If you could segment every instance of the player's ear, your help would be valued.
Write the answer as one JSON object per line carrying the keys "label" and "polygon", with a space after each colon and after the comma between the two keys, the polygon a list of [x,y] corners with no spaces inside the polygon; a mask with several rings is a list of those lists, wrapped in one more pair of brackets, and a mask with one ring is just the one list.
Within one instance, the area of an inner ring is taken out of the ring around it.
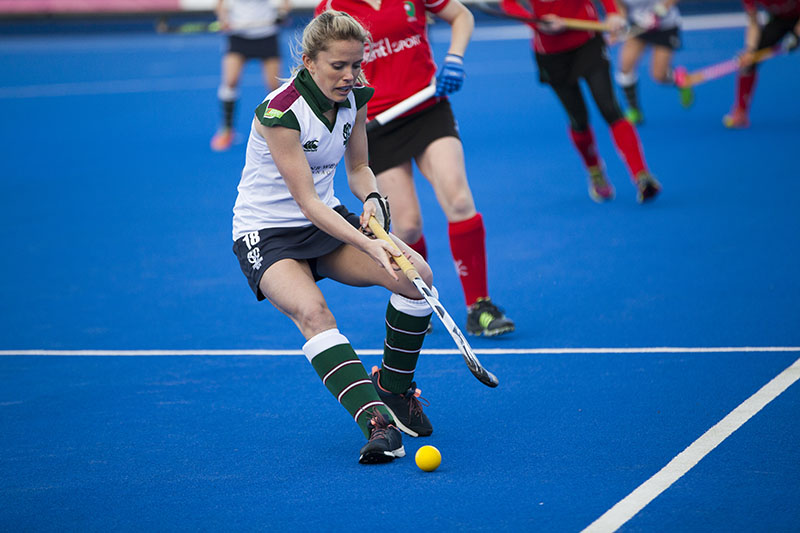
{"label": "player's ear", "polygon": [[304,67],[310,72],[308,73],[312,73],[313,60],[308,56],[304,53],[303,53],[301,57],[302,62]]}

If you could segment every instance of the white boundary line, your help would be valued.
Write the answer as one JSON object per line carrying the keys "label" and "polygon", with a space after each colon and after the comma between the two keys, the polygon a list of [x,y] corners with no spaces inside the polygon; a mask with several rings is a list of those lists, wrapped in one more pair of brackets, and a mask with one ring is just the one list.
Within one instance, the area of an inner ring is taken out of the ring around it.
{"label": "white boundary line", "polygon": [[[800,352],[800,346],[773,347],[769,346],[759,347],[747,346],[743,347],[651,347],[629,348],[544,348],[522,349],[474,349],[475,354],[488,355],[548,355],[571,354],[648,354],[717,353],[757,352]],[[142,356],[148,357],[159,356],[287,356],[304,355],[302,350],[233,349],[221,350],[156,350],[65,350],[30,349],[26,350],[0,350],[0,357],[5,356],[102,356],[109,357]],[[423,349],[421,353],[432,355],[460,355],[457,349]],[[359,349],[355,351],[361,355],[381,355],[384,350],[372,349]]]}
{"label": "white boundary line", "polygon": [[653,476],[583,530],[583,533],[612,532],[620,528],[654,499],[671,486],[728,437],[800,378],[800,358],[791,365],[706,432]]}

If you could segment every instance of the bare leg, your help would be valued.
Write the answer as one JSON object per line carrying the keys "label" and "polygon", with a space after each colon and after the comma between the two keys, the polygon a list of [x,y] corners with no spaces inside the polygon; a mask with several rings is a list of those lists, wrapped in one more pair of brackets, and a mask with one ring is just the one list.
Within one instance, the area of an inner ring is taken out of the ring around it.
{"label": "bare leg", "polygon": [[462,145],[460,140],[454,137],[443,137],[432,142],[416,160],[421,172],[432,185],[438,201],[446,217],[449,222],[458,222],[472,218],[476,215],[476,209],[471,191],[467,179]]}
{"label": "bare leg", "polygon": [[271,91],[279,87],[281,83],[279,79],[281,64],[280,58],[274,57],[262,61],[262,73],[264,80],[265,86]]}
{"label": "bare leg", "polygon": [[394,233],[403,241],[409,243],[416,243],[422,235],[422,216],[414,180],[411,162],[410,161],[382,172],[376,177],[381,194],[388,197],[392,213],[392,224]]}

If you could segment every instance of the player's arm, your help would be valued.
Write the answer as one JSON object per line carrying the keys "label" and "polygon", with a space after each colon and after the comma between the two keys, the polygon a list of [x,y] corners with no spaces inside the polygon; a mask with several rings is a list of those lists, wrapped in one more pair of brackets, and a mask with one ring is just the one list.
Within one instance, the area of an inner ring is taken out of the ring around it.
{"label": "player's arm", "polygon": [[450,46],[448,50],[448,55],[452,54],[463,58],[465,52],[469,43],[475,25],[472,13],[458,0],[450,0],[448,4],[440,11],[436,15],[441,18],[451,26],[451,35]]}
{"label": "player's arm", "polygon": [[399,279],[389,261],[389,254],[394,255],[394,249],[387,243],[370,239],[351,225],[335,211],[326,205],[319,197],[314,186],[313,176],[300,142],[300,132],[294,129],[278,126],[268,127],[256,122],[256,129],[266,140],[275,163],[290,193],[305,217],[321,230],[343,242],[354,246],[368,254],[395,279]]}
{"label": "player's arm", "polygon": [[361,226],[366,226],[369,221],[369,215],[376,215],[376,207],[373,202],[366,202],[367,196],[378,191],[378,183],[368,163],[367,136],[366,122],[367,118],[367,107],[365,104],[356,115],[356,121],[350,133],[350,137],[347,142],[347,148],[344,153],[344,163],[347,174],[347,182],[353,194],[357,198],[365,203],[361,221]]}
{"label": "player's arm", "polygon": [[305,217],[320,229],[345,242],[354,244],[364,236],[350,225],[337,213],[325,204],[319,197],[314,186],[312,173],[302,148],[300,140],[300,132],[294,129],[280,126],[268,127],[256,122],[257,130],[267,142],[274,161],[290,192]]}
{"label": "player's arm", "polygon": [[450,94],[460,90],[466,77],[463,62],[463,57],[474,28],[474,18],[471,12],[458,0],[451,0],[436,14],[451,26],[451,38],[448,52],[436,77],[436,97]]}
{"label": "player's arm", "polygon": [[215,13],[221,29],[224,31],[230,29],[230,27],[227,10],[225,4],[225,0],[217,0],[215,8]]}

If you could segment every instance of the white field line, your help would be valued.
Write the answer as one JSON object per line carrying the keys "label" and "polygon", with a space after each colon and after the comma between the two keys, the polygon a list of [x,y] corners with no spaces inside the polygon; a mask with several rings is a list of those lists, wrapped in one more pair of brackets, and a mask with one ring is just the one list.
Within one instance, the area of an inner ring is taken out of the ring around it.
{"label": "white field line", "polygon": [[[189,90],[206,90],[215,89],[219,83],[219,75],[214,75],[114,80],[44,84],[0,87],[0,99],[18,99],[74,96],[168,92],[177,92]],[[531,39],[531,29],[523,24],[516,23],[505,25],[489,25],[476,27],[472,36],[472,41],[493,41],[526,40]],[[746,18],[742,12],[729,14],[689,16],[683,18],[683,29],[687,31],[744,27]],[[432,28],[430,34],[433,42],[449,42],[450,34],[449,28]],[[70,53],[81,53],[95,50],[96,46],[90,39],[85,42],[71,43]],[[257,76],[242,78],[242,87],[260,86],[262,82]],[[17,43],[13,53],[26,53],[28,47]],[[473,65],[473,74],[482,73],[482,68]],[[497,65],[486,74],[498,75]],[[520,68],[516,63],[511,72]],[[504,65],[503,74],[509,68]],[[10,53],[7,49],[0,53]]]}
{"label": "white field line", "polygon": [[583,530],[583,533],[615,532],[659,495],[666,490],[740,427],[793,384],[800,379],[800,358],[740,405],[673,459],[663,468]]}
{"label": "white field line", "polygon": [[[795,346],[783,347],[766,346],[762,347],[744,346],[746,347],[651,347],[629,348],[543,348],[521,349],[474,349],[475,353],[481,355],[548,355],[571,354],[649,354],[722,353],[761,352],[800,352],[800,347]],[[300,356],[305,354],[300,350],[235,349],[219,350],[161,350],[157,349],[145,350],[63,350],[29,349],[27,350],[0,350],[0,356],[89,356],[118,357],[135,356],[142,357],[165,356]],[[431,355],[460,355],[457,349],[423,349],[421,353]],[[359,355],[382,355],[383,349],[356,349]]]}

